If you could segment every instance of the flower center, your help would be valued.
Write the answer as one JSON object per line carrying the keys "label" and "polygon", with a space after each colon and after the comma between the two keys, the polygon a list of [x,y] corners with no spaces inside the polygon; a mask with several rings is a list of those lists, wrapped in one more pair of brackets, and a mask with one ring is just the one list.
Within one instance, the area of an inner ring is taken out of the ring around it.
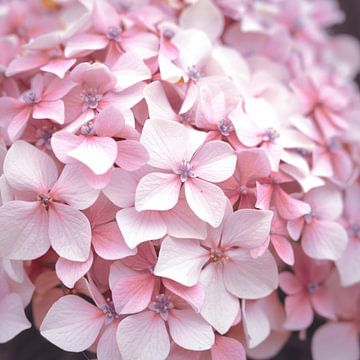
{"label": "flower center", "polygon": [[273,143],[276,139],[280,137],[280,135],[277,130],[276,130],[273,128],[269,128],[267,129],[266,129],[263,135],[263,141],[267,142],[271,142]]}
{"label": "flower center", "polygon": [[80,131],[81,135],[88,136],[88,135],[92,135],[94,131],[94,121],[91,120],[81,126]]}
{"label": "flower center", "polygon": [[38,194],[38,201],[40,201],[43,206],[44,206],[46,210],[48,210],[50,203],[51,201],[52,203],[52,197],[48,194]]}
{"label": "flower center", "polygon": [[221,264],[225,264],[229,259],[229,258],[222,249],[211,249],[210,252],[210,261],[214,264],[216,265]]}
{"label": "flower center", "polygon": [[36,102],[37,101],[35,92],[32,90],[28,90],[22,95],[23,101],[27,104],[32,104]]}
{"label": "flower center", "polygon": [[188,178],[189,177],[195,177],[195,175],[193,171],[192,172],[192,167],[190,163],[188,161],[184,160],[182,160],[181,164],[175,169],[175,173],[180,175],[181,182],[185,182]]}
{"label": "flower center", "polygon": [[45,126],[36,130],[36,139],[35,146],[42,149],[45,148],[49,150],[51,150],[51,138],[53,134],[53,133],[57,131],[57,128],[54,126]]}
{"label": "flower center", "polygon": [[107,29],[106,35],[109,40],[112,40],[119,41],[121,32],[121,29],[119,27],[111,26]]}
{"label": "flower center", "polygon": [[229,136],[229,135],[233,130],[234,132],[234,128],[231,122],[225,119],[224,120],[220,120],[218,123],[218,128],[220,132],[223,136]]}
{"label": "flower center", "polygon": [[314,282],[309,282],[307,286],[307,289],[310,294],[315,294],[313,293],[317,292],[320,287],[320,285],[318,283]]}
{"label": "flower center", "polygon": [[190,66],[192,67],[188,67],[188,75],[192,80],[196,81],[200,79],[201,75],[201,73],[199,69],[194,65]]}
{"label": "flower center", "polygon": [[105,315],[105,325],[108,325],[113,321],[119,318],[119,316],[116,312],[113,302],[109,299],[107,299],[107,303],[102,306],[101,309]]}
{"label": "flower center", "polygon": [[173,30],[169,29],[165,29],[163,32],[163,37],[167,39],[168,40],[172,39],[175,35],[175,32]]}
{"label": "flower center", "polygon": [[149,305],[149,309],[159,314],[162,318],[165,322],[168,318],[168,310],[174,309],[174,305],[170,300],[165,294],[159,294],[153,302]]}
{"label": "flower center", "polygon": [[335,138],[332,138],[328,143],[328,148],[330,152],[335,152],[339,150],[340,150],[341,146],[339,140]]}
{"label": "flower center", "polygon": [[83,100],[85,108],[94,109],[96,109],[100,100],[102,99],[102,95],[97,93],[97,90],[95,89],[86,89],[81,95],[81,99]]}
{"label": "flower center", "polygon": [[313,218],[316,218],[316,214],[315,210],[311,210],[310,213],[304,215],[304,220],[306,224],[310,224]]}
{"label": "flower center", "polygon": [[360,225],[358,224],[352,224],[348,229],[348,233],[349,237],[351,237],[355,238],[360,239]]}

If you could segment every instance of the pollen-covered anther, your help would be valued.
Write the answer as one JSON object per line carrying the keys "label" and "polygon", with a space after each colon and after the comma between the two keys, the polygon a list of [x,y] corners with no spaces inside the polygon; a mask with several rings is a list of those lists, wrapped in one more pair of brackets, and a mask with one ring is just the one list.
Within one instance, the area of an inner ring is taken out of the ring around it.
{"label": "pollen-covered anther", "polygon": [[220,249],[211,249],[210,254],[210,259],[212,263],[217,264],[225,264],[229,259],[229,257]]}
{"label": "pollen-covered anther", "polygon": [[168,318],[168,310],[174,309],[174,305],[170,300],[165,294],[160,294],[156,296],[155,301],[151,302],[150,306],[149,304],[149,309],[159,314],[165,322]]}
{"label": "pollen-covered anther", "polygon": [[100,100],[102,99],[102,95],[97,93],[97,90],[95,89],[87,89],[83,91],[81,95],[81,99],[83,100],[85,109],[96,109]]}
{"label": "pollen-covered anther", "polygon": [[195,177],[195,175],[193,171],[192,172],[192,167],[190,163],[188,161],[184,160],[182,160],[181,164],[175,169],[175,173],[180,175],[181,182],[185,182],[190,177]]}

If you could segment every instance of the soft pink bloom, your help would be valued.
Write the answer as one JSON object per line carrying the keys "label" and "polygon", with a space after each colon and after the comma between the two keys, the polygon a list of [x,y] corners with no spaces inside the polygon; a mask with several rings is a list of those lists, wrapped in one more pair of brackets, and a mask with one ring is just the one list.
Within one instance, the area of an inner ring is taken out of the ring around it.
{"label": "soft pink bloom", "polygon": [[69,260],[82,261],[87,259],[90,251],[91,235],[90,222],[80,210],[89,207],[97,198],[98,192],[88,187],[75,167],[71,166],[65,167],[59,177],[56,164],[49,156],[31,145],[23,141],[18,141],[8,151],[4,164],[4,173],[6,180],[13,189],[19,193],[16,200],[6,202],[0,209],[0,219],[2,231],[0,235],[1,255],[13,259],[34,259],[44,254],[51,246],[59,255]]}
{"label": "soft pink bloom", "polygon": [[141,142],[149,152],[150,158],[148,164],[167,172],[154,172],[142,177],[136,190],[135,206],[137,211],[148,210],[168,210],[173,208],[178,201],[180,189],[184,185],[186,199],[190,207],[199,218],[214,226],[218,226],[221,222],[225,212],[226,200],[225,196],[221,189],[213,184],[227,179],[234,173],[236,158],[235,154],[229,145],[220,141],[213,141],[202,145],[197,134],[175,122],[151,119],[145,123],[141,138]]}

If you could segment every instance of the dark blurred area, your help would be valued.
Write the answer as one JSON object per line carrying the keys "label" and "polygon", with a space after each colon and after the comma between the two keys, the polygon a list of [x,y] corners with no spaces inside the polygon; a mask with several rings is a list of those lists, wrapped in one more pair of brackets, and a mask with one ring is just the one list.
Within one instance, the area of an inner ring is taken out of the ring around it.
{"label": "dark blurred area", "polygon": [[[94,359],[94,355],[83,353],[78,354],[65,352],[46,341],[34,328],[24,332],[8,343],[0,345],[0,360],[85,360]],[[310,339],[312,334],[317,326],[316,322],[309,331],[307,335],[307,340],[299,340],[299,333],[294,333],[283,350],[273,360],[311,360],[310,343]],[[360,0],[338,0],[341,7],[346,13],[346,22],[335,27],[333,31],[336,33],[345,33],[350,34],[356,37],[360,40]],[[360,86],[360,76],[358,76],[358,83]],[[27,315],[30,319],[31,314]]]}

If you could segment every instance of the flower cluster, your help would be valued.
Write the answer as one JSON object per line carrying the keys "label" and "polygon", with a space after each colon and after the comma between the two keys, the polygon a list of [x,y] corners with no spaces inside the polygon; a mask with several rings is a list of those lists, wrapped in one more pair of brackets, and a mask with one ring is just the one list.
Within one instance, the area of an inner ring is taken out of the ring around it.
{"label": "flower cluster", "polygon": [[314,360],[359,359],[360,299],[360,95],[353,80],[360,68],[360,52],[357,42],[347,35],[329,35],[328,28],[344,19],[334,0],[13,0],[0,3],[0,272],[0,342],[6,342],[31,325],[23,311],[31,301],[34,324],[45,338],[66,351],[94,351],[99,360],[148,360],[203,359],[220,360],[267,359],[277,354],[295,330],[303,338],[316,317],[323,319],[311,342]]}

